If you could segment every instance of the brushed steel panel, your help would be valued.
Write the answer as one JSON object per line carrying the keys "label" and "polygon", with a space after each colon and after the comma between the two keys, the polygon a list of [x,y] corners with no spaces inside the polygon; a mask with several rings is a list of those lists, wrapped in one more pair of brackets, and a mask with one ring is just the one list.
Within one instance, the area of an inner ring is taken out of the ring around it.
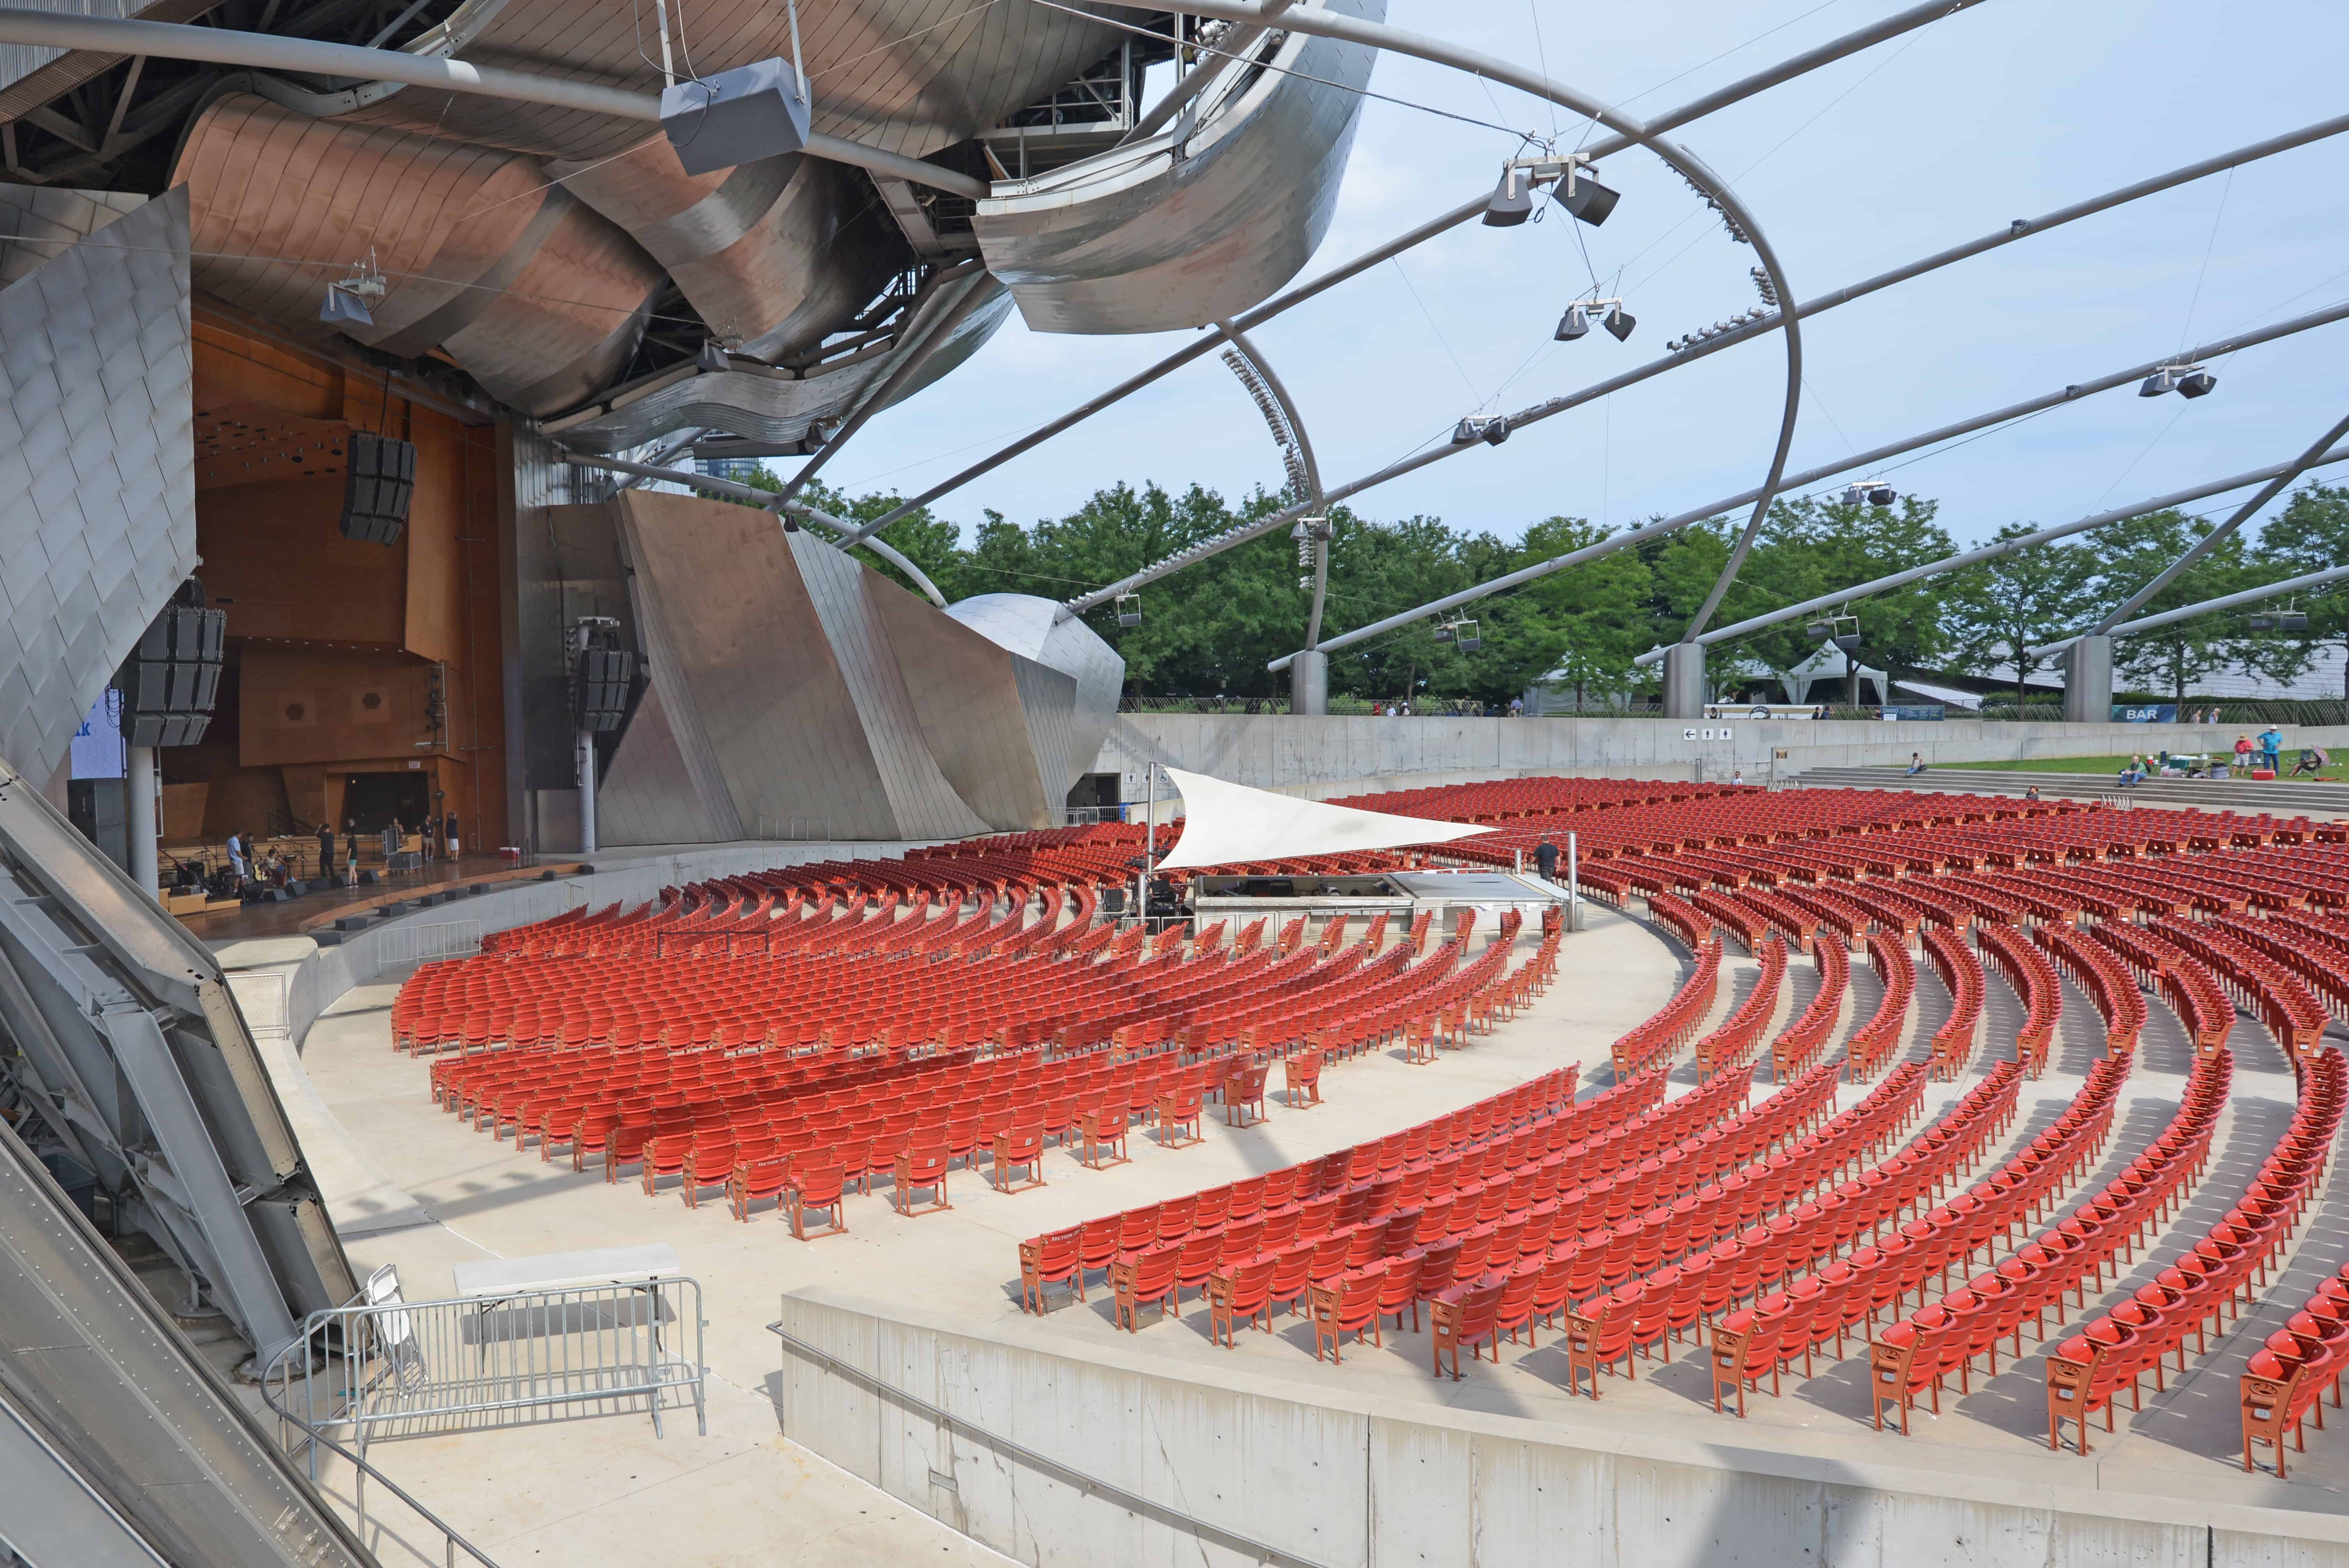
{"label": "brushed steel panel", "polygon": [[[973,5],[970,0],[806,0],[799,6],[804,63],[813,87],[812,129],[916,157],[965,139],[1064,83],[1118,46],[1119,33],[1098,23],[1025,4]],[[405,47],[409,51],[642,90],[659,89],[658,50],[652,7],[585,6],[577,0],[473,0]],[[378,84],[349,95],[320,95],[317,111],[582,162],[621,153],[644,138],[643,124],[585,113]],[[716,0],[681,13],[681,67],[705,75],[791,53],[788,9],[769,0]]]}
{"label": "brushed steel panel", "polygon": [[[1092,334],[1154,332],[1202,326],[1261,302],[1299,273],[1328,230],[1361,103],[1376,52],[1361,46],[1292,33],[1271,62],[1299,75],[1267,70],[1219,111],[1211,108],[1177,160],[1170,134],[1088,159],[1030,181],[999,183],[995,198],[978,203],[973,225],[989,268],[1009,284],[1026,323],[1036,331]],[[1327,9],[1382,21],[1386,0],[1318,0]]]}
{"label": "brushed steel panel", "polygon": [[54,777],[66,761],[71,737],[151,617],[195,563],[188,201],[178,190],[103,222],[98,201],[81,208],[10,186],[0,204],[41,214],[53,228],[86,222],[106,234],[63,247],[0,289],[0,406],[16,439],[0,451],[0,617],[7,623],[0,654],[11,656],[0,686],[0,754],[36,780]]}
{"label": "brushed steel panel", "polygon": [[631,490],[615,500],[635,576],[630,584],[647,639],[651,681],[660,688],[688,766],[706,758],[740,823],[755,830],[761,818],[829,815],[832,837],[900,838],[878,764],[783,532],[771,514],[698,498]]}
{"label": "brushed steel panel", "polygon": [[616,379],[634,347],[662,276],[658,265],[624,232],[550,181],[532,159],[371,126],[317,120],[252,94],[229,93],[205,108],[181,148],[174,179],[189,187],[197,284],[233,304],[297,330],[314,333],[326,281],[372,250],[390,286],[373,312],[377,324],[350,335],[394,353],[413,356],[440,346],[497,397],[534,415],[573,405]]}
{"label": "brushed steel panel", "polygon": [[878,225],[846,222],[869,197],[857,175],[834,163],[790,154],[700,178],[684,173],[666,137],[655,136],[616,159],[593,163],[550,162],[547,172],[636,239],[667,271],[701,316],[721,338],[740,339],[740,352],[770,360],[810,347],[883,290],[903,256]]}
{"label": "brushed steel panel", "polygon": [[1070,765],[1075,730],[1078,685],[1074,677],[1019,655],[1011,655],[1014,683],[1040,789],[1044,796],[1049,825],[1059,825],[1059,813],[1065,806],[1073,776]]}
{"label": "brushed steel panel", "polygon": [[705,779],[688,763],[668,716],[664,683],[657,679],[647,689],[603,777],[596,800],[599,841],[612,845],[724,842],[744,838],[743,825],[736,820],[729,799],[714,804],[704,796]]}
{"label": "brushed steel panel", "polygon": [[[15,283],[78,242],[143,204],[149,199],[138,194],[0,184],[0,287]],[[0,61],[9,46],[0,45]],[[6,429],[0,429],[0,442],[5,442]],[[5,66],[0,66],[0,77],[5,77]]]}
{"label": "brushed steel panel", "polygon": [[[789,447],[805,440],[810,425],[819,420],[838,420],[890,373],[900,358],[897,351],[802,380],[743,371],[702,373],[683,366],[645,388],[631,391],[621,407],[555,421],[550,428],[565,445],[582,452],[619,453],[686,428],[713,429],[750,440]],[[892,400],[893,406],[910,397],[967,361],[1009,316],[1010,296],[1002,294],[966,316]],[[990,278],[980,285],[999,290]]]}
{"label": "brushed steel panel", "polygon": [[[1046,772],[1029,744],[1029,716],[1024,712],[1015,655],[874,573],[865,574],[864,591],[888,638],[925,743],[942,773],[970,809],[998,830],[1024,830],[1057,825],[1056,802],[1047,796]],[[1067,703],[1073,705],[1074,682],[1048,670],[1042,674],[1064,685]]]}
{"label": "brushed steel panel", "polygon": [[901,838],[952,837],[986,831],[988,823],[957,795],[927,747],[907,687],[886,632],[865,592],[865,581],[876,575],[857,561],[802,531],[784,535],[865,738]]}
{"label": "brushed steel panel", "polygon": [[1077,688],[1067,725],[1066,775],[1058,787],[1061,801],[1082,774],[1091,770],[1115,715],[1126,669],[1122,656],[1079,618],[1055,619],[1060,606],[1050,601],[1025,594],[998,593],[974,596],[951,605],[947,614],[1018,655],[1071,676]]}

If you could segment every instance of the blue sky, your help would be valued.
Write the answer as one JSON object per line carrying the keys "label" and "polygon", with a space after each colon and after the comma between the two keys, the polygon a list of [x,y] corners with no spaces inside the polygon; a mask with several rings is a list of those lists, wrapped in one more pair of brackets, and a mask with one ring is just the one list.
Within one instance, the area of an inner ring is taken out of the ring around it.
{"label": "blue sky", "polygon": [[[2349,15],[2301,0],[2076,0],[2062,6],[1993,0],[1682,129],[1678,138],[1732,181],[1770,236],[1803,298],[2094,193],[2342,112],[2337,83]],[[2349,296],[2349,135],[2091,218],[1832,312],[1806,327],[1806,393],[1793,469]],[[1551,220],[1507,231],[1465,225],[1255,333],[1299,400],[1330,484],[1381,467],[1444,434],[1463,413],[1512,410],[1653,358],[1667,339],[1754,304],[1753,261],[1670,170],[1637,150],[1604,164],[1624,201],[1600,231]],[[2015,519],[2050,523],[2292,456],[2344,411],[2344,323],[2214,363],[2220,388],[2197,402],[2114,391],[1889,473],[1901,488],[1941,499],[1944,526],[1969,542]],[[1366,493],[1351,504],[1374,518],[1425,512],[1510,537],[1555,512],[1619,523],[1702,504],[1759,480],[1777,427],[1785,358],[1774,335]],[[1547,0],[1392,0],[1389,20],[1520,60],[1648,116],[1898,8],[1884,0],[1691,0],[1596,10]],[[989,507],[1023,521],[1064,512],[1117,480],[1206,485],[1234,498],[1278,481],[1278,460],[1243,390],[1211,356],[937,503],[965,523]],[[850,490],[920,489],[1180,345],[1185,335],[1085,338],[1029,333],[1016,317],[972,363],[865,429],[826,476]],[[1487,188],[1516,139],[1392,104],[1367,103],[1334,223],[1307,277]],[[1579,130],[1566,112],[1505,88],[1389,55],[1372,76],[1373,90],[1516,128]],[[1549,341],[1563,303],[1588,287],[1593,268],[1640,321],[1632,340]]]}

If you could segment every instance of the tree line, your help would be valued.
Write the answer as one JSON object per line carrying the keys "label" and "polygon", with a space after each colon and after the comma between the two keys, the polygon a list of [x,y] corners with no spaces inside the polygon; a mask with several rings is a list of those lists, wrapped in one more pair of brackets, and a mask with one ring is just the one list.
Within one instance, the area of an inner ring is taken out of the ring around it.
{"label": "tree line", "polygon": [[[1441,620],[1423,620],[1330,655],[1330,692],[1369,698],[1463,699],[1499,706],[1546,678],[1588,707],[1658,687],[1657,670],[1634,666],[1635,655],[1676,640],[1723,567],[1742,521],[1714,518],[1492,596],[1457,613],[1475,621],[1481,645],[1470,654],[1436,635]],[[1987,677],[2026,649],[2088,628],[2201,541],[2217,521],[2166,510],[1853,602],[1863,662],[1874,667]],[[923,508],[891,525],[886,537],[953,601],[991,592],[1070,599],[1285,505],[1286,496],[1257,491],[1236,505],[1206,489],[1121,484],[1097,491],[1075,512],[1023,526],[989,509],[971,529]],[[1265,665],[1300,646],[1310,601],[1310,573],[1284,528],[1143,588],[1139,627],[1120,628],[1113,605],[1092,610],[1087,621],[1123,655],[1133,693],[1242,701],[1286,694],[1286,678]],[[1605,539],[1615,531],[1564,515],[1538,521],[1516,542],[1423,515],[1384,521],[1334,507],[1325,638]],[[1778,501],[1712,624],[1720,626],[1959,552],[1930,499],[1908,496],[1888,508],[1808,498]],[[2244,611],[2197,617],[2116,645],[2116,686],[2184,704],[2207,676],[2238,663],[2282,681],[2304,672],[2322,648],[2349,641],[2349,591],[2300,597],[2305,632],[2251,631]],[[2349,562],[2349,487],[2305,486],[2252,538],[2230,535],[2133,613],[2144,616]],[[1742,661],[1783,670],[1807,659],[1818,645],[1799,619],[1711,649],[1715,684],[1743,691]],[[895,494],[852,496],[813,484],[805,499],[834,515],[866,522],[898,505]],[[1992,537],[2009,540],[2044,525],[2016,521]],[[2037,665],[2013,673],[2018,697]],[[888,563],[860,551],[868,565],[900,578]]]}

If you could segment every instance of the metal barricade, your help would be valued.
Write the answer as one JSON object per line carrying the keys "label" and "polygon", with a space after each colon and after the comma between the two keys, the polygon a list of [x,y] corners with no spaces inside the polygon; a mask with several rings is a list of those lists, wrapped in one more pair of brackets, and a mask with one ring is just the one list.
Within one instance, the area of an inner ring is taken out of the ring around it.
{"label": "metal barricade", "polygon": [[[298,1338],[274,1356],[263,1379],[268,1403],[314,1436],[347,1438],[362,1456],[369,1441],[578,1418],[583,1415],[647,1412],[660,1435],[663,1409],[692,1405],[700,1434],[708,1435],[701,1286],[688,1275],[607,1283],[586,1287],[532,1289],[419,1303],[404,1301],[395,1273],[379,1268],[352,1304],[310,1314]],[[309,1459],[316,1480],[319,1445],[311,1443]]]}
{"label": "metal barricade", "polygon": [[481,934],[478,920],[414,924],[398,922],[388,923],[371,934],[372,947],[380,968],[409,966],[435,960],[472,954],[481,952]]}

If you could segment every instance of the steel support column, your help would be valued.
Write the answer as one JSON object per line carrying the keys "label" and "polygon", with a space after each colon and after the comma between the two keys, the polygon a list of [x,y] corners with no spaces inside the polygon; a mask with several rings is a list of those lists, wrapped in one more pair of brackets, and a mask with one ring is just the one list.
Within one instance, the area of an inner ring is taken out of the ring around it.
{"label": "steel support column", "polygon": [[2113,641],[2107,634],[2084,635],[2064,650],[2064,718],[2066,722],[2109,723],[2113,698]]}
{"label": "steel support column", "polygon": [[1685,641],[1668,647],[1664,659],[1662,696],[1665,717],[1688,719],[1702,717],[1707,699],[1705,649],[1702,645]]}
{"label": "steel support column", "polygon": [[595,853],[598,848],[596,817],[596,755],[594,736],[590,731],[577,731],[575,745],[579,795],[580,853]]}
{"label": "steel support column", "polygon": [[1326,715],[1328,711],[1328,655],[1317,650],[1308,650],[1297,654],[1289,666],[1291,709],[1293,715]]}
{"label": "steel support column", "polygon": [[156,748],[127,745],[125,820],[128,868],[132,880],[150,896],[154,895],[159,886],[158,840],[158,766]]}

